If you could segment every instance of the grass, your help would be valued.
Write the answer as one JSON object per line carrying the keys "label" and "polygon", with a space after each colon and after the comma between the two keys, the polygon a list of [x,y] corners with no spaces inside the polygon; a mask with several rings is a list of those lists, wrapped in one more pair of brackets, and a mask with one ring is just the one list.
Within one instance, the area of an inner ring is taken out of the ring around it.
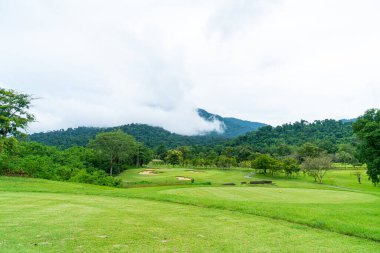
{"label": "grass", "polygon": [[271,188],[235,187],[231,188],[225,187],[198,187],[196,188],[183,188],[160,191],[160,193],[177,195],[183,197],[201,198],[214,199],[219,199],[225,201],[242,201],[274,203],[312,203],[319,204],[332,203],[336,204],[355,203],[370,203],[379,199],[371,195],[360,193],[347,192],[327,190],[306,189],[286,188]]}
{"label": "grass", "polygon": [[159,168],[155,168],[155,174],[151,175],[143,175],[139,174],[146,169],[133,169],[125,171],[120,177],[124,182],[125,186],[147,185],[150,186],[154,185],[158,186],[162,185],[185,184],[192,184],[188,181],[181,181],[176,179],[177,176],[180,176],[189,178],[193,178],[195,183],[202,183],[211,182],[211,180],[213,184],[220,184],[232,181],[235,182],[247,181],[250,178],[245,178],[250,172],[250,170],[223,170],[211,169],[213,170],[201,169],[173,168]]}
{"label": "grass", "polygon": [[[124,189],[37,179],[0,177],[0,252],[215,252],[378,252],[380,245],[380,188],[372,186],[362,175],[362,184],[358,184],[352,170],[334,170],[327,173],[324,185],[313,183],[311,178],[302,176],[290,179],[281,177],[273,178],[274,185],[266,186],[252,186],[240,185],[240,182],[266,178],[259,174],[247,179],[250,170],[203,170],[197,173],[185,168],[160,168],[155,175],[140,175],[141,169],[128,170],[120,176],[132,188]],[[211,182],[212,186],[201,186],[175,180],[175,176],[193,177],[196,183]],[[236,182],[238,187],[220,187],[225,182]],[[172,186],[165,185],[180,184]]]}
{"label": "grass", "polygon": [[[175,202],[207,207],[230,210],[288,221],[326,230],[373,240],[380,241],[380,211],[378,207],[380,203],[380,192],[378,187],[374,187],[364,176],[361,184],[359,184],[353,170],[331,170],[326,176],[325,180],[326,184],[316,184],[311,177],[286,178],[282,177],[272,178],[274,185],[263,187],[240,185],[240,187],[220,187],[221,182],[234,182],[238,184],[242,178],[246,181],[267,178],[260,175],[253,175],[251,179],[244,178],[250,172],[233,170],[229,171],[213,170],[208,170],[203,173],[199,173],[194,181],[212,181],[212,185],[219,187],[177,189],[163,190],[162,187],[154,187],[143,190],[139,189],[130,189],[130,194],[138,197]],[[172,171],[165,169],[163,173],[159,173],[160,181],[165,177],[172,179],[174,174],[178,174],[180,169],[176,168]],[[140,177],[137,171],[130,170],[121,176],[125,177],[133,173],[136,177]],[[154,181],[156,176],[145,176]]]}
{"label": "grass", "polygon": [[141,200],[96,196],[44,193],[27,193],[1,192],[0,211],[1,215],[0,222],[1,246],[2,252],[185,252],[295,252],[376,252],[379,244],[360,239],[300,226],[281,221],[276,221],[266,218],[221,210],[185,206],[176,204]]}

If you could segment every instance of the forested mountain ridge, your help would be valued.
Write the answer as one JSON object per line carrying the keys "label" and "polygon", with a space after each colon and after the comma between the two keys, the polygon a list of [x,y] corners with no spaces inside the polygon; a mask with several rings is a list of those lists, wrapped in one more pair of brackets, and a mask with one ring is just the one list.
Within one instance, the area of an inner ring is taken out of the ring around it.
{"label": "forested mountain ridge", "polygon": [[62,149],[68,148],[72,146],[84,146],[100,132],[108,132],[120,129],[124,132],[134,137],[137,141],[141,142],[147,146],[155,149],[160,146],[170,149],[172,149],[182,146],[191,146],[198,145],[211,146],[221,144],[225,146],[249,146],[256,151],[273,153],[273,150],[284,144],[292,146],[298,146],[308,142],[313,143],[333,154],[336,150],[338,144],[345,143],[352,143],[353,137],[352,124],[356,119],[331,120],[333,119],[317,120],[311,123],[303,120],[297,122],[284,124],[276,127],[257,122],[246,121],[239,119],[227,117],[223,117],[219,115],[210,113],[203,109],[196,109],[199,116],[207,121],[219,121],[224,132],[220,133],[215,131],[195,136],[185,136],[170,132],[162,128],[143,124],[131,124],[114,127],[103,128],[87,127],[70,128],[66,130],[60,130],[43,133],[36,133],[29,135],[29,140],[37,141],[50,146],[56,146]]}
{"label": "forested mountain ridge", "polygon": [[355,136],[354,138],[352,127],[352,122],[348,121],[327,119],[325,120],[317,120],[311,123],[303,120],[290,124],[285,124],[276,127],[268,126],[262,127],[257,130],[238,137],[228,142],[229,145],[234,146],[241,146],[243,145],[250,146],[261,152],[265,152],[274,147],[283,144],[295,146],[299,146],[307,142],[316,144],[325,150],[332,153],[336,151],[337,144],[346,143],[353,143]]}
{"label": "forested mountain ridge", "polygon": [[218,133],[215,131],[208,134],[214,135],[218,135],[223,136],[230,138],[236,137],[244,134],[248,132],[254,131],[261,127],[266,126],[268,125],[263,123],[257,122],[253,122],[239,119],[231,117],[223,117],[219,115],[210,113],[203,109],[197,109],[198,115],[207,121],[214,121],[216,120],[220,122],[223,131],[222,133]]}
{"label": "forested mountain ridge", "polygon": [[128,134],[133,136],[136,140],[143,143],[150,148],[155,148],[162,145],[168,148],[175,148],[179,146],[206,145],[211,143],[215,144],[224,142],[226,138],[222,136],[215,136],[211,135],[201,136],[186,136],[172,133],[160,127],[156,127],[143,124],[129,124],[116,127],[103,128],[89,127],[68,128],[67,131],[63,129],[49,132],[35,133],[28,136],[28,140],[35,141],[51,146],[56,146],[63,149],[73,146],[86,146],[90,139],[95,138],[96,134],[100,132],[110,132],[119,129]]}
{"label": "forested mountain ridge", "polygon": [[107,132],[119,129],[130,135],[134,136],[136,140],[143,143],[150,148],[155,148],[159,146],[164,146],[168,148],[175,148],[179,146],[218,144],[225,142],[229,138],[233,138],[266,125],[262,123],[246,121],[234,118],[225,118],[218,115],[212,114],[202,109],[198,109],[197,111],[200,117],[208,121],[212,121],[217,120],[221,122],[224,132],[220,133],[214,132],[210,132],[200,135],[190,136],[186,136],[170,132],[160,127],[157,127],[144,124],[130,124],[114,127],[101,128],[93,127],[83,127],[63,129],[42,133],[36,133],[29,135],[29,140],[37,141],[50,146],[56,146],[63,149],[76,145],[77,146],[83,146],[87,145],[88,141],[96,136],[96,134],[103,131]]}

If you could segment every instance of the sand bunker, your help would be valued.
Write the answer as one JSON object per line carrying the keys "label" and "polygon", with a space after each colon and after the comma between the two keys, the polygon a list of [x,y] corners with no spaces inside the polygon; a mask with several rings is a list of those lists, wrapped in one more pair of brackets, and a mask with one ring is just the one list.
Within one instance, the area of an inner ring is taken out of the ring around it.
{"label": "sand bunker", "polygon": [[180,176],[176,176],[177,181],[178,180],[185,181],[191,181],[192,179],[193,178],[189,178]]}
{"label": "sand bunker", "polygon": [[156,175],[155,170],[156,169],[147,169],[141,172],[138,173],[141,175]]}
{"label": "sand bunker", "polygon": [[204,171],[198,171],[192,170],[188,172],[197,173],[204,173]]}

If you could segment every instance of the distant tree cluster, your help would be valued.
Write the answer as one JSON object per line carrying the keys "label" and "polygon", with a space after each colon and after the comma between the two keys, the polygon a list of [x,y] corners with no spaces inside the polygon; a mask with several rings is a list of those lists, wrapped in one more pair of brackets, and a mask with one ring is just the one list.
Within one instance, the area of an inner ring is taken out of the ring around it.
{"label": "distant tree cluster", "polygon": [[34,116],[27,111],[29,110],[32,98],[30,95],[20,93],[13,90],[8,90],[0,87],[0,135],[4,140],[6,137],[17,136],[24,134],[19,130],[25,130],[27,126],[30,122],[34,121]]}
{"label": "distant tree cluster", "polygon": [[75,146],[62,150],[55,147],[46,146],[37,142],[29,142],[21,141],[20,137],[28,124],[34,120],[34,116],[28,112],[32,98],[28,95],[0,88],[0,175],[34,177],[47,179],[79,182],[112,186],[120,186],[122,181],[111,176],[117,174],[128,166],[138,166],[148,163],[152,158],[152,151],[121,130],[110,132],[102,132],[97,134],[93,140],[85,147]]}
{"label": "distant tree cluster", "polygon": [[105,133],[100,133],[89,143],[88,147],[80,147],[76,146],[63,150],[53,147],[47,146],[37,142],[30,142],[20,141],[13,139],[12,146],[7,146],[0,155],[0,175],[33,177],[54,180],[69,181],[111,186],[121,186],[121,180],[111,176],[118,174],[128,167],[149,163],[152,158],[152,154],[151,150],[134,140],[134,138],[120,131]]}

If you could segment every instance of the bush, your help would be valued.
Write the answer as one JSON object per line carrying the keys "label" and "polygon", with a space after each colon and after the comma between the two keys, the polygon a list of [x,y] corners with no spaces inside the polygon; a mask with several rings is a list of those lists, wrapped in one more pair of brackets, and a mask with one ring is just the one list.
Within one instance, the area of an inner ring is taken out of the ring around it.
{"label": "bush", "polygon": [[23,176],[47,179],[51,180],[68,181],[108,186],[120,187],[122,182],[118,179],[108,176],[107,173],[102,170],[92,166],[93,151],[82,147],[76,147],[61,151],[53,147],[48,147],[39,143],[31,142],[19,142],[13,152],[4,152],[0,154],[0,175],[19,176]]}
{"label": "bush", "polygon": [[120,187],[122,182],[120,179],[112,178],[114,177],[109,176],[103,171],[98,170],[91,173],[89,173],[84,169],[82,169],[77,172],[77,174],[72,177],[69,181],[74,182],[84,183],[100,185],[107,186]]}

